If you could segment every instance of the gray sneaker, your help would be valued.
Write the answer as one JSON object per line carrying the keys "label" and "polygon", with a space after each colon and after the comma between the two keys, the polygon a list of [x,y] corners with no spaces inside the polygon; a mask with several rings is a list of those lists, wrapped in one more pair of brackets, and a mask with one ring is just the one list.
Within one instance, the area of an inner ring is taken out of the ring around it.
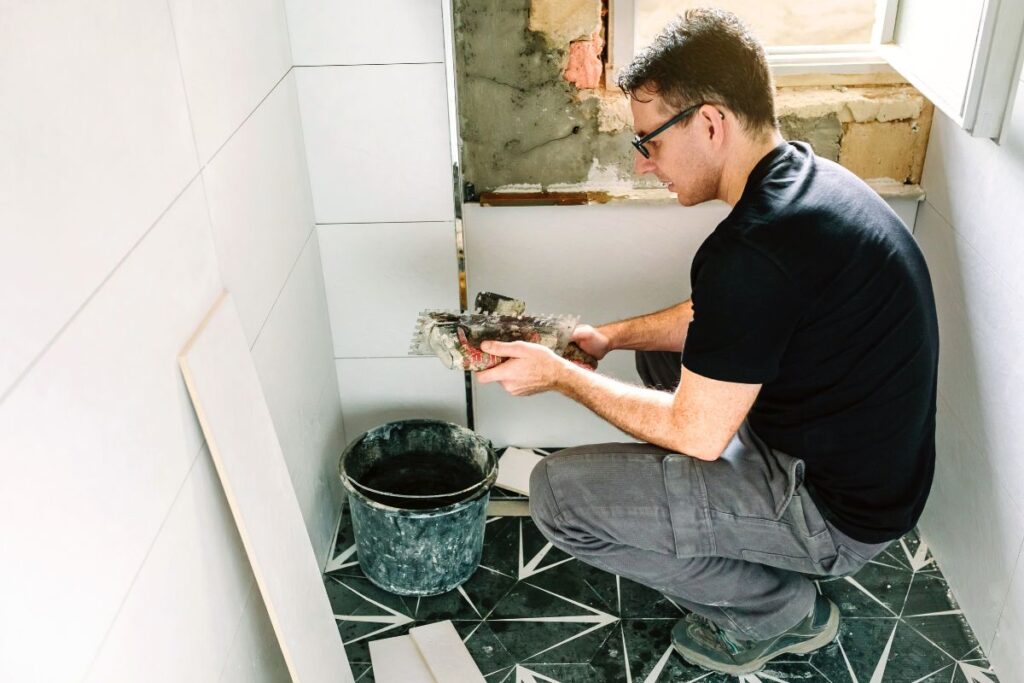
{"label": "gray sneaker", "polygon": [[759,670],[770,660],[785,653],[809,653],[832,642],[838,634],[840,615],[838,607],[824,596],[818,595],[814,606],[809,615],[793,627],[779,635],[762,641],[744,640],[720,628],[705,618],[691,613],[677,623],[672,632],[672,642],[675,649],[686,661],[709,670],[738,676],[753,673]]}

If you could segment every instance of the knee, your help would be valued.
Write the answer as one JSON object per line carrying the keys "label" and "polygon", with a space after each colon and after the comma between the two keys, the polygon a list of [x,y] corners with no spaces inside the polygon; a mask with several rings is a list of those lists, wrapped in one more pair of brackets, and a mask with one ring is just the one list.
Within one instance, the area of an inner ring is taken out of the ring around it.
{"label": "knee", "polygon": [[546,458],[535,466],[531,473],[529,481],[529,508],[531,517],[537,526],[548,539],[557,529],[558,519],[560,513],[548,475],[548,462]]}

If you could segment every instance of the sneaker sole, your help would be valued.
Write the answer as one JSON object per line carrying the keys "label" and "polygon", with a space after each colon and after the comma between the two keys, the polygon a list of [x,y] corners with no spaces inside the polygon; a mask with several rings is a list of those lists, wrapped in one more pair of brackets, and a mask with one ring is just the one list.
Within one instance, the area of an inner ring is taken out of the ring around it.
{"label": "sneaker sole", "polygon": [[750,674],[760,671],[769,661],[784,654],[806,654],[832,643],[838,637],[840,618],[840,613],[838,608],[835,604],[831,604],[829,618],[822,633],[808,640],[788,646],[769,656],[756,659],[744,665],[728,665],[716,662],[697,653],[691,652],[685,652],[673,641],[673,646],[676,651],[685,661],[710,671],[739,676]]}

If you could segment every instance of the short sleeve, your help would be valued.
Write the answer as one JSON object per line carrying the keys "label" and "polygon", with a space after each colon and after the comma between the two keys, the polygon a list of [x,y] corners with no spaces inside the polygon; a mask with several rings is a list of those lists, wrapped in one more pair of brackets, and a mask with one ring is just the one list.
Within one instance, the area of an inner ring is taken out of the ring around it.
{"label": "short sleeve", "polygon": [[790,339],[802,315],[802,297],[793,280],[780,265],[763,253],[739,240],[720,240],[696,256],[692,276],[693,321],[689,324],[681,362],[690,371],[706,377],[723,381],[756,384],[768,383],[778,376],[780,364]]}

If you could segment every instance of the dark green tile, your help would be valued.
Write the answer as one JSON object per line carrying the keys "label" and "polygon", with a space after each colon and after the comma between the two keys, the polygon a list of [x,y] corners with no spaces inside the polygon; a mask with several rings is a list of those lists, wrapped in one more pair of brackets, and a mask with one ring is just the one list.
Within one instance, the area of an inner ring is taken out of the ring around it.
{"label": "dark green tile", "polygon": [[478,668],[485,676],[507,670],[515,665],[516,661],[493,632],[488,623],[484,622],[455,622],[455,627],[465,644]]}

